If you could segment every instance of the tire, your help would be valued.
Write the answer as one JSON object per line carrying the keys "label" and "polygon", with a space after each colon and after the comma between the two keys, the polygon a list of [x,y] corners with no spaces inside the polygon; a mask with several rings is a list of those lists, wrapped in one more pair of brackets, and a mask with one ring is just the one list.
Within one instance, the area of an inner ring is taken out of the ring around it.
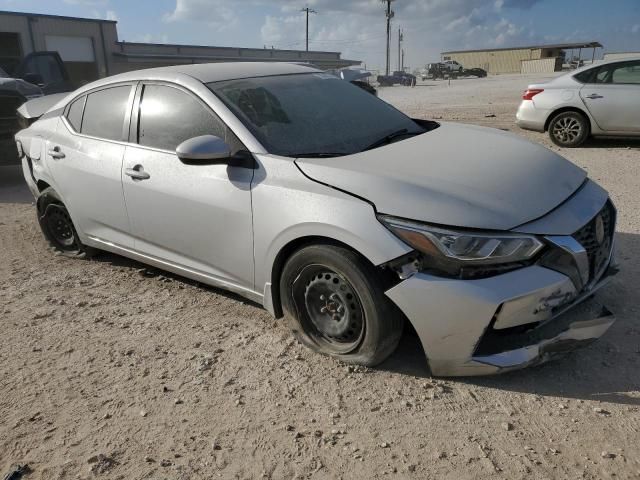
{"label": "tire", "polygon": [[39,224],[45,238],[54,252],[61,255],[72,258],[87,258],[93,256],[96,252],[95,250],[82,244],[70,216],[68,211],[58,195],[53,188],[49,187],[42,192],[37,201],[37,215]]}
{"label": "tire", "polygon": [[553,117],[549,124],[548,130],[551,141],[555,144],[561,147],[572,148],[580,146],[588,137],[590,133],[590,127],[588,119],[581,113],[573,111],[568,111],[557,114]]}
{"label": "tire", "polygon": [[404,317],[399,310],[384,294],[384,286],[376,269],[358,254],[342,247],[327,245],[311,245],[296,251],[285,264],[280,281],[281,301],[286,320],[294,335],[301,343],[318,353],[334,357],[344,362],[372,367],[382,362],[395,350],[402,334]]}

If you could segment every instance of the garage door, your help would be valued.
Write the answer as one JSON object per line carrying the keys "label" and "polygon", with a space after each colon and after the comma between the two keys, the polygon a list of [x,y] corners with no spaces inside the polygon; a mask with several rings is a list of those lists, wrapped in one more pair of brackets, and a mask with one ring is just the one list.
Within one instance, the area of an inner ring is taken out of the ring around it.
{"label": "garage door", "polygon": [[75,85],[79,86],[95,80],[99,78],[93,40],[91,37],[53,35],[45,35],[46,51],[57,51],[60,55],[69,73],[70,78]]}

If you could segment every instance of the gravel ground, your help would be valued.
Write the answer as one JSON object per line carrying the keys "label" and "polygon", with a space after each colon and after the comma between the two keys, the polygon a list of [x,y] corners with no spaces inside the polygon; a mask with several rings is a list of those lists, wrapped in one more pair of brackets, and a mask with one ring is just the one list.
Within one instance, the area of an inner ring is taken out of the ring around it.
{"label": "gravel ground", "polygon": [[[415,333],[407,332],[397,352],[378,369],[348,367],[311,353],[293,341],[285,327],[256,305],[229,294],[152,269],[120,257],[106,254],[92,261],[69,260],[49,253],[38,229],[30,196],[6,170],[0,182],[0,433],[0,476],[14,464],[28,464],[33,479],[99,478],[130,479],[290,478],[509,479],[640,478],[640,330],[638,288],[640,281],[639,141],[599,140],[580,149],[560,151],[608,189],[619,209],[618,253],[624,270],[600,296],[619,319],[601,341],[564,359],[540,367],[491,378],[440,380],[429,377]],[[398,87],[381,89],[380,96],[413,116],[465,122],[504,128],[550,147],[545,135],[520,131],[513,122],[521,90],[540,78],[502,76],[483,79],[424,83],[414,88]]]}

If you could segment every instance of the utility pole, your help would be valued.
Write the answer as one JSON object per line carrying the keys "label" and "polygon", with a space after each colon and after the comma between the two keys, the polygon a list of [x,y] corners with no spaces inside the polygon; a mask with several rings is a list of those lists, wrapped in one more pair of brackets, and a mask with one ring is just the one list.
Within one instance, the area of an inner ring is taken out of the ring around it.
{"label": "utility pole", "polygon": [[401,43],[402,45],[403,39],[403,34],[400,27],[398,29],[398,70],[400,71],[404,70],[402,68],[402,53],[401,55],[402,50]]}
{"label": "utility pole", "polygon": [[306,7],[301,10],[302,12],[306,12],[306,50],[308,53],[309,49],[309,14],[317,14],[317,11],[314,10],[308,7]]}
{"label": "utility pole", "polygon": [[391,28],[391,19],[393,18],[394,14],[393,10],[391,10],[391,3],[396,0],[380,0],[386,4],[386,30],[387,34],[386,43],[386,75],[390,75],[390,50]]}

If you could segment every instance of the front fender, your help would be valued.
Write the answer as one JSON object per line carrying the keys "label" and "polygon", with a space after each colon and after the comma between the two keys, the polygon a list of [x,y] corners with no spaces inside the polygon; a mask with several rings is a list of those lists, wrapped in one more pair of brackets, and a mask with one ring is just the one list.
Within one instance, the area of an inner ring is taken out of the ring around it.
{"label": "front fender", "polygon": [[[330,187],[318,183],[304,176],[291,160],[267,155],[258,155],[259,165],[252,187],[255,248],[255,291],[269,290],[276,258],[291,243],[307,237],[322,237],[343,243],[357,251],[376,266],[410,252],[411,248],[397,238],[376,219],[374,207],[366,201]],[[265,306],[269,309],[269,299],[265,298]]]}

